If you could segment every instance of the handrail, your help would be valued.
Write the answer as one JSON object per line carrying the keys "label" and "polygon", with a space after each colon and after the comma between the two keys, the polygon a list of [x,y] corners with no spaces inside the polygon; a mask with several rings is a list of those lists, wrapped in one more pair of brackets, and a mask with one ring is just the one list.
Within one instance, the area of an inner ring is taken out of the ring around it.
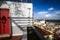
{"label": "handrail", "polygon": [[38,30],[38,31],[42,32],[43,35],[54,35],[54,40],[58,40],[58,36],[56,32],[52,32],[48,30],[42,29],[40,28],[35,26]]}

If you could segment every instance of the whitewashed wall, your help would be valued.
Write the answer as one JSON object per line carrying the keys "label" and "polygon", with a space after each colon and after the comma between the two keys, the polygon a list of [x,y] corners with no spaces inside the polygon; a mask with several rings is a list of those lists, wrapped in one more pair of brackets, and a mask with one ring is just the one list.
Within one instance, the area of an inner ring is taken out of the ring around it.
{"label": "whitewashed wall", "polygon": [[[32,10],[33,12],[32,7],[32,3],[26,3],[14,2],[6,1],[6,3],[3,3],[1,6],[1,8],[9,8],[10,10],[10,16],[13,17],[30,17],[28,16],[32,17]],[[30,7],[30,11],[29,9]]]}
{"label": "whitewashed wall", "polygon": [[[24,27],[29,26],[29,25],[32,26],[32,17],[33,17],[33,7],[32,7],[32,3],[20,3],[20,2],[11,2],[11,1],[7,1],[1,5],[0,8],[7,8],[10,9],[10,17],[11,17],[11,23],[13,24],[11,26],[12,26],[12,30],[13,30],[13,35],[23,35],[23,31],[22,30],[20,30],[20,28],[17,27],[17,25],[15,23],[17,23],[18,24],[18,26],[21,26],[21,25],[24,26],[24,25],[27,25]],[[29,9],[31,9],[29,10]],[[14,20],[12,21],[12,20]],[[30,18],[29,18],[30,17]],[[14,22],[13,22],[14,21]],[[15,23],[14,23],[15,22]]]}

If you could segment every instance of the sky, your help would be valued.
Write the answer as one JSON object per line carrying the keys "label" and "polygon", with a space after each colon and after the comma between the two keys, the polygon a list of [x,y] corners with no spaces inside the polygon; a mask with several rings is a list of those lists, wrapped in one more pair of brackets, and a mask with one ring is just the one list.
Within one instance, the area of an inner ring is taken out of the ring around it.
{"label": "sky", "polygon": [[43,20],[48,19],[52,19],[57,20],[58,19],[59,21],[60,17],[60,0],[32,0],[34,13],[34,18],[37,19],[45,19]]}
{"label": "sky", "polygon": [[[45,19],[43,20],[47,19],[58,20],[60,20],[60,0],[32,0],[33,7],[34,19]],[[19,1],[17,0],[9,0],[12,1]]]}

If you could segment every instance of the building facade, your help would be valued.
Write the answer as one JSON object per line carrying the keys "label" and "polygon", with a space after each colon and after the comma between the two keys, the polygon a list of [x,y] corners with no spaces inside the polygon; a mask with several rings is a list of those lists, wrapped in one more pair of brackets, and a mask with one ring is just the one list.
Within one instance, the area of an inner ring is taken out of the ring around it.
{"label": "building facade", "polygon": [[4,1],[2,2],[0,2],[0,8],[4,8],[2,9],[6,8],[4,9],[9,9],[10,22],[10,29],[13,37],[14,36],[23,35],[23,29],[29,27],[30,27],[34,24],[32,24],[33,16],[33,7],[32,3],[28,3],[18,2]]}

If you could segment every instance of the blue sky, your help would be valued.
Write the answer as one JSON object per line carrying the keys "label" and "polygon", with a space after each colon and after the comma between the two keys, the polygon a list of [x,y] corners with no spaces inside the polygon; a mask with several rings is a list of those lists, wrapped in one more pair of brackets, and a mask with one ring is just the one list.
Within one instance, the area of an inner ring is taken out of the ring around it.
{"label": "blue sky", "polygon": [[[60,19],[60,0],[32,0],[33,6],[33,10],[35,20],[36,19]],[[14,1],[19,1],[17,0],[16,0]],[[10,0],[12,1],[14,0]]]}
{"label": "blue sky", "polygon": [[34,18],[37,19],[60,19],[60,0],[32,0],[33,5],[34,9]]}

